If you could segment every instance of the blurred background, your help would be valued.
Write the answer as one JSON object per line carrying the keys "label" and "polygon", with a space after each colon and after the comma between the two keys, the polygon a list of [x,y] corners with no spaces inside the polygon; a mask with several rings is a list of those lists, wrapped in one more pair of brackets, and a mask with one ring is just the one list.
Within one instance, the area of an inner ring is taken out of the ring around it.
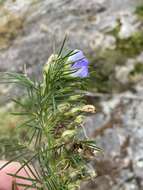
{"label": "blurred background", "polygon": [[[81,184],[81,190],[143,190],[143,0],[46,0],[0,0],[0,71],[11,71],[22,72],[25,64],[28,74],[32,77],[40,78],[42,65],[47,61],[48,57],[62,42],[66,33],[68,36],[66,47],[72,49],[82,49],[90,61],[90,78],[88,86],[89,91],[88,96],[88,101],[97,107],[97,114],[87,117],[85,124],[88,136],[96,139],[97,145],[104,149],[104,155],[98,155],[92,163],[97,173],[97,179]],[[11,116],[10,112],[16,109],[14,104],[9,100],[17,95],[22,96],[21,91],[16,89],[11,85],[0,85],[0,158],[8,160],[11,156],[8,145],[2,146],[1,142],[10,141],[13,145],[19,135],[15,130],[16,125],[20,122],[21,118]]]}

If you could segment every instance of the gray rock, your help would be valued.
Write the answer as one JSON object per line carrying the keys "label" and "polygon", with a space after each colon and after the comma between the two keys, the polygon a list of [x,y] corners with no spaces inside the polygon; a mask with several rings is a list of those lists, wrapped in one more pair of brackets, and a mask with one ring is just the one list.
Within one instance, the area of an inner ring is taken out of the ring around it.
{"label": "gray rock", "polygon": [[[93,164],[97,173],[101,177],[97,177],[94,182],[96,184],[90,189],[94,189],[101,190],[98,186],[99,183],[105,182],[108,188],[115,190],[128,190],[132,189],[135,190],[139,190],[143,189],[143,139],[143,119],[142,115],[143,111],[143,81],[135,87],[136,93],[125,92],[121,94],[115,95],[108,100],[102,101],[101,100],[102,112],[97,114],[97,118],[93,116],[93,117],[87,119],[85,129],[87,130],[88,134],[95,138],[98,146],[104,150],[104,155],[96,156]],[[107,176],[105,181],[104,179],[105,175]],[[106,189],[103,184],[103,189]],[[102,184],[101,188],[102,189]]]}
{"label": "gray rock", "polygon": [[129,77],[131,71],[134,70],[136,64],[136,60],[134,59],[128,59],[127,63],[125,65],[121,66],[116,66],[115,71],[116,79],[122,83],[123,84],[125,84],[129,83],[130,80]]}
{"label": "gray rock", "polygon": [[134,33],[138,31],[138,28],[140,24],[138,21],[136,16],[134,15],[129,11],[130,12],[124,12],[120,14],[120,19],[121,27],[118,35],[120,39],[126,39],[133,35]]}
{"label": "gray rock", "polygon": [[[73,49],[81,49],[88,53],[94,53],[96,47],[96,39],[97,33],[113,29],[117,25],[116,21],[120,12],[129,11],[135,8],[141,1],[137,0],[128,0],[120,1],[106,0],[99,1],[99,0],[82,1],[56,0],[31,1],[19,0],[14,2],[7,0],[4,5],[7,10],[11,13],[15,14],[24,19],[22,34],[20,30],[18,36],[8,48],[0,52],[0,71],[9,70],[16,70],[20,71],[23,69],[23,65],[26,64],[28,72],[33,73],[39,73],[40,67],[42,65],[47,61],[48,57],[52,52],[53,47],[53,43],[55,40],[56,47],[60,44],[64,37],[66,33],[68,33],[69,39],[67,46]],[[114,38],[110,37],[102,37],[98,44],[105,44],[106,49],[109,47],[114,48]]]}

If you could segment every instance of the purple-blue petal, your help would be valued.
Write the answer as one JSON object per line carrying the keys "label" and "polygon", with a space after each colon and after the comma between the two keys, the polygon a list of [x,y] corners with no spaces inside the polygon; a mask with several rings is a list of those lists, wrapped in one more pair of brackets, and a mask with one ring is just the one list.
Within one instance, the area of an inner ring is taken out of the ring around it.
{"label": "purple-blue petal", "polygon": [[76,77],[84,78],[89,76],[88,69],[87,67],[83,66],[82,68],[78,68],[76,72],[73,73],[73,76]]}
{"label": "purple-blue petal", "polygon": [[84,58],[84,55],[82,51],[80,50],[74,50],[73,53],[73,55],[69,57],[70,61],[74,62],[83,58]]}
{"label": "purple-blue petal", "polygon": [[73,62],[72,68],[74,69],[78,69],[77,70],[73,75],[75,77],[79,77],[84,78],[89,76],[88,69],[89,62],[87,58],[86,58],[81,50],[75,50],[74,52],[75,54],[69,57],[68,60],[68,61]]}

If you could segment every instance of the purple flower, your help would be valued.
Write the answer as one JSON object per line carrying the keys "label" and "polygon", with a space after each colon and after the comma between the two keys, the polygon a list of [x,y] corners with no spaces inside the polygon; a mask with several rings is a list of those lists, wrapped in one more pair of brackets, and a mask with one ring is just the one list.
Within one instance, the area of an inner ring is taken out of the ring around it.
{"label": "purple flower", "polygon": [[75,78],[76,77],[84,78],[89,76],[88,68],[89,62],[87,58],[86,58],[81,50],[74,50],[73,54],[74,52],[75,54],[69,57],[68,60],[69,61],[73,63],[72,68],[73,69],[76,71],[72,74]]}

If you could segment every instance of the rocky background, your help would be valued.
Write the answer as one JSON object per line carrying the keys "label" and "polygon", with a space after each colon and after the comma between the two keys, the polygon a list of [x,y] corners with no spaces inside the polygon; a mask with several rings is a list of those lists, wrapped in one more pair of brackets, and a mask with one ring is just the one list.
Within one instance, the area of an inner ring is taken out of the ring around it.
{"label": "rocky background", "polygon": [[[104,149],[104,153],[96,156],[92,163],[96,170],[97,174],[97,178],[92,181],[81,184],[81,190],[143,190],[143,1],[141,0],[40,0],[0,0],[0,71],[15,71],[22,72],[24,67],[31,76],[39,77],[41,72],[41,66],[47,61],[48,57],[57,46],[58,48],[66,33],[68,36],[67,47],[73,49],[80,49],[84,51],[91,62],[90,67],[91,73],[89,84],[88,100],[97,106],[97,113],[86,119],[85,126],[88,136],[96,139],[97,145]],[[13,109],[13,104],[8,100],[12,96],[20,92],[14,91],[12,86],[0,85],[0,128],[1,134],[0,141],[4,141],[10,134],[12,142],[16,139],[15,128],[17,121],[8,114],[9,110]],[[8,147],[4,147],[0,147],[0,152],[4,149],[9,157]]]}

